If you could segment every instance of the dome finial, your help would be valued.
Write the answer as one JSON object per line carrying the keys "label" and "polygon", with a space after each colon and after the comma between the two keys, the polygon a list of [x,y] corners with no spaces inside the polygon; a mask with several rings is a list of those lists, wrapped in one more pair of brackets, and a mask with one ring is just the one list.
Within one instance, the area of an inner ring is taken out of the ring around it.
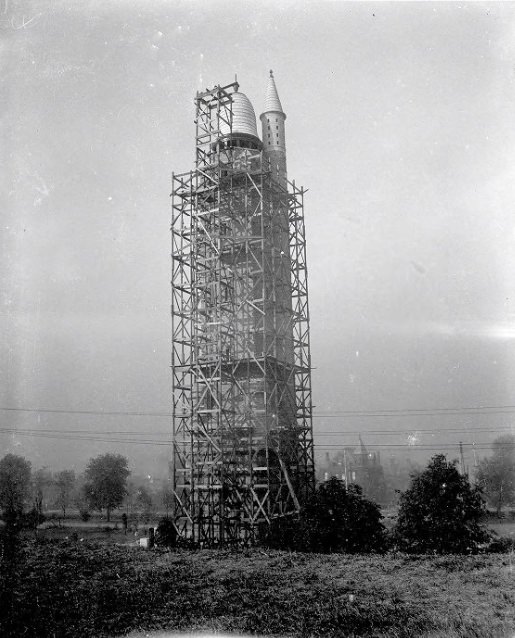
{"label": "dome finial", "polygon": [[270,70],[270,77],[273,78],[273,70]]}

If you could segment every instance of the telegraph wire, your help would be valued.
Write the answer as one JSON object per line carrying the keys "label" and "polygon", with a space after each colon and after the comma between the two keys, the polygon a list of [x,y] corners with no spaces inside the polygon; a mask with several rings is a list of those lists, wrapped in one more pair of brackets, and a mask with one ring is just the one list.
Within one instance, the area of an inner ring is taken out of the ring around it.
{"label": "telegraph wire", "polygon": [[460,408],[420,409],[409,409],[405,408],[396,410],[346,411],[341,411],[337,410],[328,412],[322,412],[314,411],[314,416],[321,418],[351,418],[400,417],[433,416],[490,415],[491,414],[511,414],[515,413],[515,406],[490,406],[486,407],[476,406],[478,407]]}
{"label": "telegraph wire", "polygon": [[[499,426],[494,428],[474,427],[446,428],[430,428],[424,429],[414,428],[402,430],[396,430],[392,429],[384,430],[342,430],[338,431],[320,430],[314,428],[313,432],[317,436],[338,436],[361,435],[388,436],[398,436],[408,434],[420,434],[441,433],[445,434],[462,433],[490,433],[495,434],[504,432],[508,433],[514,430],[514,426]],[[115,430],[93,429],[85,429],[39,428],[41,427],[33,428],[0,427],[0,432],[38,432],[82,434],[117,435],[146,436],[166,436],[171,433],[171,429],[167,431],[135,430]]]}
{"label": "telegraph wire", "polygon": [[68,414],[118,416],[141,416],[164,417],[172,417],[172,413],[158,412],[126,411],[112,411],[90,410],[53,409],[43,408],[30,408],[8,407],[0,407],[0,411],[17,412],[42,413]]}
{"label": "telegraph wire", "polygon": [[[395,430],[397,429],[367,430],[368,429],[355,430],[341,430],[337,431],[321,430],[314,428],[313,432],[317,436],[339,436],[362,435],[385,436],[399,436],[408,434],[418,434],[422,435],[434,433],[452,434],[455,433],[489,433],[493,434],[504,433],[511,433],[515,430],[514,426],[498,426],[494,428],[474,427],[446,428],[428,428],[424,429],[416,428]],[[116,435],[147,436],[167,436],[171,433],[171,429],[167,431],[135,430],[76,429],[48,428],[36,428],[0,427],[0,432],[37,432],[83,434]]]}
{"label": "telegraph wire", "polygon": [[[0,429],[1,433],[23,436],[30,436],[44,438],[75,441],[86,441],[106,443],[138,444],[143,445],[169,446],[172,445],[172,440],[149,440],[123,439],[108,437],[100,437],[85,435],[60,434],[47,432],[23,431]],[[426,444],[407,443],[397,444],[367,444],[366,448],[393,449],[406,449],[425,451],[448,449],[448,450],[459,449],[460,443],[452,443],[448,442],[444,443],[431,442]],[[471,442],[473,443],[462,442],[462,445],[470,447],[476,450],[491,450],[491,443],[485,442]],[[340,449],[345,446],[341,444],[323,444],[314,446],[319,449]],[[511,444],[498,446],[504,448],[512,448]]]}
{"label": "telegraph wire", "polygon": [[[515,405],[498,405],[496,406],[478,406],[451,408],[414,408],[367,410],[340,410],[321,412],[314,411],[313,417],[322,418],[363,417],[373,417],[438,416],[472,414],[508,414],[515,413]],[[7,407],[0,407],[0,411],[15,412],[92,415],[101,416],[129,416],[170,418],[174,415],[170,412],[134,411],[110,410],[111,411],[97,410],[57,409],[45,408]]]}
{"label": "telegraph wire", "polygon": [[87,436],[75,436],[67,434],[65,435],[47,433],[29,432],[22,432],[12,431],[11,434],[19,436],[31,436],[43,438],[56,439],[63,441],[69,440],[72,441],[85,441],[109,443],[133,444],[148,445],[168,446],[172,445],[172,441],[140,440],[122,439]]}
{"label": "telegraph wire", "polygon": [[514,430],[514,426],[498,426],[494,428],[474,427],[448,428],[424,428],[426,429],[415,428],[399,430],[388,429],[376,430],[368,430],[364,429],[358,430],[348,430],[336,431],[320,430],[314,429],[315,434],[326,436],[337,435],[383,435],[387,436],[394,435],[410,434],[412,433],[425,434],[437,432],[440,433],[463,433],[461,432],[471,433],[482,432],[489,433],[510,432]]}
{"label": "telegraph wire", "polygon": [[453,411],[451,409],[439,412],[435,411],[422,411],[374,412],[324,413],[315,412],[313,416],[319,418],[337,418],[341,419],[346,418],[395,418],[436,416],[440,417],[453,416],[461,416],[511,414],[515,413],[515,409],[488,409],[488,411],[481,411],[485,408],[477,408],[473,412],[471,407],[470,409],[461,409]]}

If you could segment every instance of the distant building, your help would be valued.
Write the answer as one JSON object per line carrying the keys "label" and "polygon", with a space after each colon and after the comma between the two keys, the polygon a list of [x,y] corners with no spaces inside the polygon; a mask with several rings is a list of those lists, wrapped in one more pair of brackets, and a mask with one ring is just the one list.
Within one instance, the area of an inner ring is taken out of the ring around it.
{"label": "distant building", "polygon": [[381,464],[379,452],[369,452],[360,437],[360,447],[358,452],[355,447],[344,447],[332,456],[327,453],[325,463],[319,470],[319,478],[324,481],[332,477],[336,477],[345,482],[346,485],[355,484],[360,485],[367,496],[381,502],[387,497],[387,487],[383,469]]}

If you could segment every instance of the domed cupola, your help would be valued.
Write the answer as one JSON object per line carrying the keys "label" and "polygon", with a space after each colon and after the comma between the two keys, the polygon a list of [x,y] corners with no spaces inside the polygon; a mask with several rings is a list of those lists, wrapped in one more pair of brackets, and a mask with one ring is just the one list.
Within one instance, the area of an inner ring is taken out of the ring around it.
{"label": "domed cupola", "polygon": [[232,146],[247,148],[261,149],[261,142],[258,136],[255,113],[252,104],[246,95],[240,92],[236,92],[231,95],[232,99],[232,113],[233,117],[232,128],[232,135],[228,125],[224,123],[221,124],[220,131],[224,138],[230,138]]}

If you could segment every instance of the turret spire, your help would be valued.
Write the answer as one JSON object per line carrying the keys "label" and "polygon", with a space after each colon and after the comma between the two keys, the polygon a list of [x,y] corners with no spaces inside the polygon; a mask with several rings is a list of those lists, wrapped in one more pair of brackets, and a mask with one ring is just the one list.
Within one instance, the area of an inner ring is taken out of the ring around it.
{"label": "turret spire", "polygon": [[264,112],[275,112],[284,113],[278,94],[272,70],[270,70],[270,75],[267,88],[265,99]]}
{"label": "turret spire", "polygon": [[265,98],[264,112],[260,116],[262,127],[262,137],[264,156],[271,170],[273,178],[280,184],[285,187],[287,182],[286,154],[285,135],[285,123],[286,115],[283,110],[278,94],[272,70],[270,70]]}

